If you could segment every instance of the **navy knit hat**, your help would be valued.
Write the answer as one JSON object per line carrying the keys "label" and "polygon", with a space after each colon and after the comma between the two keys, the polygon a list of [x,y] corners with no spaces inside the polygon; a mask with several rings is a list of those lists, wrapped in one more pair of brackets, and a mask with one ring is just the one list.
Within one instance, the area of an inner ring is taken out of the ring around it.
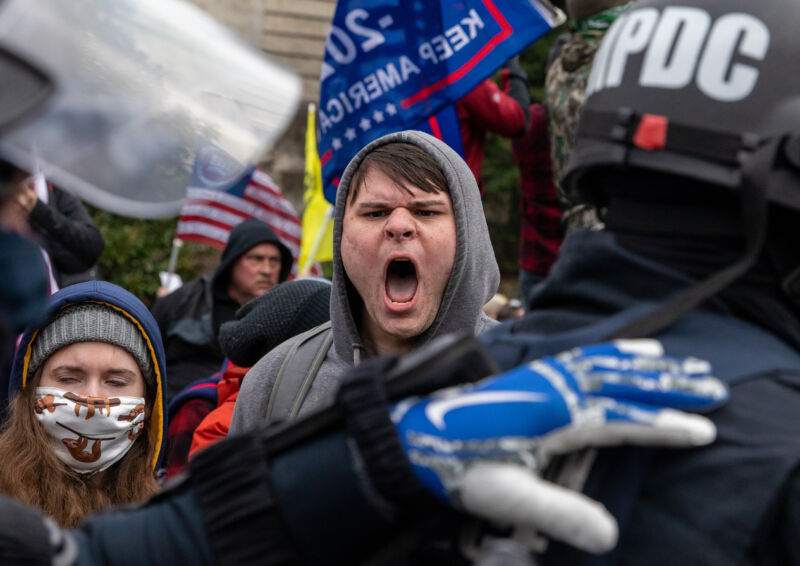
{"label": "navy knit hat", "polygon": [[219,335],[219,342],[225,354],[234,364],[244,367],[250,367],[277,345],[294,336],[330,320],[330,303],[331,283],[325,279],[305,278],[285,282],[277,286],[239,308],[236,314],[236,320],[221,324]]}

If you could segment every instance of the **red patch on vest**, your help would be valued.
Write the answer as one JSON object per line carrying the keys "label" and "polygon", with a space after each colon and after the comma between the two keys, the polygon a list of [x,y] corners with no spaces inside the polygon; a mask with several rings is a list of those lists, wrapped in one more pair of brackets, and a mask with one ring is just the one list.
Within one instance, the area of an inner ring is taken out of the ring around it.
{"label": "red patch on vest", "polygon": [[664,116],[646,114],[642,116],[632,141],[635,146],[648,151],[662,150],[665,148],[668,128],[668,118]]}

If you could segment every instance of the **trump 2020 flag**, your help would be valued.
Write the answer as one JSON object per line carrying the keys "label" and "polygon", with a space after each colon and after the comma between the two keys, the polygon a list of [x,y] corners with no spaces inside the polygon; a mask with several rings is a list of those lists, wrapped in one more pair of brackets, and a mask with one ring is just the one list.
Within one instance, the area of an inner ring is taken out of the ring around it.
{"label": "trump 2020 flag", "polygon": [[319,151],[322,167],[324,193],[327,200],[334,202],[339,178],[351,158],[367,143],[385,134],[405,129],[424,129],[448,142],[460,143],[454,111],[449,106],[467,93],[510,58],[564,20],[564,15],[545,0],[339,0],[329,34],[321,74],[319,121]]}
{"label": "trump 2020 flag", "polygon": [[[193,240],[224,249],[232,228],[247,218],[254,217],[268,224],[290,251],[294,259],[293,274],[297,274],[297,259],[299,255],[301,239],[301,222],[293,206],[285,197],[278,186],[266,172],[253,166],[245,167],[231,156],[215,146],[209,144],[198,151],[193,171],[191,185],[187,190],[187,198],[180,214],[176,236],[182,240]],[[312,274],[318,274],[318,269],[312,269]]]}

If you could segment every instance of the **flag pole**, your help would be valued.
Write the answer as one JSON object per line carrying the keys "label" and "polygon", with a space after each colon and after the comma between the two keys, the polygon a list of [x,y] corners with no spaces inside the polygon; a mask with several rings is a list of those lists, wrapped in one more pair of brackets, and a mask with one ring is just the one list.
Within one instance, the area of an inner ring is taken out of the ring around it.
{"label": "flag pole", "polygon": [[[177,235],[173,239],[169,262],[167,271],[160,271],[159,276],[161,285],[156,293],[156,298],[160,298],[167,295],[180,285],[180,278],[176,276],[175,273],[177,266],[177,262],[180,249],[184,243]],[[177,277],[178,281],[174,281]]]}
{"label": "flag pole", "polygon": [[331,221],[333,216],[333,207],[329,206],[325,214],[324,219],[317,233],[312,247],[300,271],[299,277],[305,277],[309,275],[310,270],[326,232],[327,227]]}
{"label": "flag pole", "polygon": [[172,242],[172,247],[169,261],[168,265],[168,269],[169,279],[171,280],[176,270],[178,257],[180,249],[183,245],[183,241],[179,238],[175,237]]}

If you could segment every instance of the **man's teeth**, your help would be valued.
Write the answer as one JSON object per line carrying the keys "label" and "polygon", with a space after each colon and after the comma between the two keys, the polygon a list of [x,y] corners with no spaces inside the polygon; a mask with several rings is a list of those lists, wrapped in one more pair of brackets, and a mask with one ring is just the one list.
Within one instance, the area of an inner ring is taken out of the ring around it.
{"label": "man's teeth", "polygon": [[[413,302],[418,284],[416,273],[412,260],[407,257],[399,257],[391,260],[386,272],[386,278],[384,284],[388,301],[391,305],[400,306],[406,306]],[[401,268],[400,263],[407,264]]]}

